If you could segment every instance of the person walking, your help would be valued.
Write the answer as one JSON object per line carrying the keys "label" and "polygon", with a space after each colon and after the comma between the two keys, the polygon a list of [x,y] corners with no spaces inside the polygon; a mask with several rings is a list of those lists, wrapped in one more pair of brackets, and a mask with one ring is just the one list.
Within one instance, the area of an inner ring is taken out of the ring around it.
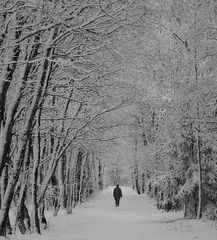
{"label": "person walking", "polygon": [[116,184],[118,185],[114,188],[113,192],[113,196],[115,200],[115,206],[118,207],[119,207],[120,199],[122,196],[122,191],[120,187],[119,188],[119,184]]}

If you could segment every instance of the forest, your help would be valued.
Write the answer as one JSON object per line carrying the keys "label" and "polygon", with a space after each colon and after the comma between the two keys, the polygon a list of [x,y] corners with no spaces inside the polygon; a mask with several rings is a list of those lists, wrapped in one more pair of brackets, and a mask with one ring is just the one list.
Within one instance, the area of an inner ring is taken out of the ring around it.
{"label": "forest", "polygon": [[[62,208],[70,215],[76,205],[86,201],[104,188],[107,162],[104,152],[112,152],[117,143],[117,139],[124,138],[129,150],[127,161],[130,169],[130,182],[138,194],[146,194],[156,200],[157,207],[166,211],[177,211],[183,209],[185,218],[217,220],[217,96],[215,90],[217,86],[217,2],[212,0],[18,0],[0,0],[0,198],[0,237],[13,233],[18,229],[23,234],[31,232],[40,234],[42,229],[46,224],[45,210],[52,211],[55,217]],[[114,162],[108,171],[113,184],[118,183],[121,173],[118,161]],[[11,225],[9,214],[10,209],[15,209],[16,217],[15,227]]]}

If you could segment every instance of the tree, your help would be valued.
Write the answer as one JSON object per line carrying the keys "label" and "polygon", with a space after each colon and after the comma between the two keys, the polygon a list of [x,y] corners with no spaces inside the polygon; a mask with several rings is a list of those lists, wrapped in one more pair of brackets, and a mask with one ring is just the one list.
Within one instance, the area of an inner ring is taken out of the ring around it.
{"label": "tree", "polygon": [[[102,189],[103,167],[101,159],[93,161],[98,173],[97,181],[88,182],[86,174],[94,174],[89,165],[89,160],[76,171],[73,164],[66,170],[65,160],[70,162],[70,153],[82,148],[89,155],[93,151],[87,143],[97,139],[101,139],[104,131],[109,128],[109,123],[103,125],[103,116],[118,109],[125,104],[128,98],[121,94],[119,98],[112,99],[112,90],[117,86],[113,76],[117,71],[112,60],[108,63],[102,61],[102,57],[110,57],[108,40],[128,22],[127,15],[133,2],[127,1],[119,1],[115,2],[105,1],[74,1],[70,2],[56,1],[30,1],[5,2],[1,4],[0,16],[2,20],[0,25],[1,31],[0,44],[1,48],[0,67],[2,79],[0,89],[1,106],[0,107],[1,116],[0,168],[1,179],[5,184],[1,191],[0,235],[5,235],[6,224],[11,203],[15,196],[14,191],[19,195],[18,208],[28,210],[23,202],[28,201],[34,203],[33,230],[40,234],[40,221],[45,216],[38,217],[40,205],[43,212],[47,190],[58,172],[60,181],[52,187],[59,189],[58,202],[60,202],[64,193],[63,183],[65,179],[79,183],[79,200],[84,193],[88,193],[87,184],[100,186]],[[18,183],[25,167],[28,173],[27,180],[31,179],[32,199],[27,198],[26,185]],[[68,204],[70,213],[71,200],[78,192],[74,191],[68,197]],[[22,224],[24,215],[17,219]],[[104,95],[108,88],[111,95]],[[65,171],[69,171],[67,178]]]}

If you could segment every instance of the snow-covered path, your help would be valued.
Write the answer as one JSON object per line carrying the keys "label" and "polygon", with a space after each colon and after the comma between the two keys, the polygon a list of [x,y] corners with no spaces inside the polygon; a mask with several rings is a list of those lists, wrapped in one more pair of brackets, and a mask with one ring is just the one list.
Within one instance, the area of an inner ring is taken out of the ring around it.
{"label": "snow-covered path", "polygon": [[165,213],[156,210],[151,200],[143,196],[139,196],[131,189],[127,187],[122,187],[123,195],[119,208],[114,207],[114,202],[112,196],[112,192],[113,188],[110,187],[97,196],[96,199],[84,204],[80,207],[75,209],[72,215],[68,215],[61,213],[57,218],[50,218],[50,229],[43,232],[42,236],[27,235],[23,236],[11,237],[11,239],[16,240],[28,239],[53,240],[191,240],[195,239],[200,240],[217,240],[217,231],[213,228],[208,226],[203,222],[180,220],[182,213]]}

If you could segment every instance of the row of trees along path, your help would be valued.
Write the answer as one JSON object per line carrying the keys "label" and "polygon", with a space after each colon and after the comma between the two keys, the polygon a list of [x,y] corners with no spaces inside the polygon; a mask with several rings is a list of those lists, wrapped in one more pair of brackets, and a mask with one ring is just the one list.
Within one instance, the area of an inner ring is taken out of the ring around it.
{"label": "row of trees along path", "polygon": [[[0,171],[1,183],[0,236],[11,234],[12,230],[9,217],[9,210],[13,205],[16,209],[16,225],[23,234],[29,231],[24,222],[31,217],[31,225],[32,231],[41,234],[40,224],[44,219],[44,207],[54,207],[56,215],[61,204],[70,213],[75,204],[84,199],[102,187],[102,178],[103,164],[100,157],[100,141],[103,136],[104,129],[108,129],[108,125],[115,125],[115,121],[111,122],[105,115],[117,109],[129,100],[129,96],[122,92],[117,93],[122,87],[111,75],[119,69],[112,67],[113,63],[108,50],[111,35],[126,24],[129,2],[116,1],[116,3],[95,1],[78,0],[72,1],[48,1],[11,0],[7,1],[0,1]],[[26,205],[30,203],[33,207],[32,216],[30,216]]]}

